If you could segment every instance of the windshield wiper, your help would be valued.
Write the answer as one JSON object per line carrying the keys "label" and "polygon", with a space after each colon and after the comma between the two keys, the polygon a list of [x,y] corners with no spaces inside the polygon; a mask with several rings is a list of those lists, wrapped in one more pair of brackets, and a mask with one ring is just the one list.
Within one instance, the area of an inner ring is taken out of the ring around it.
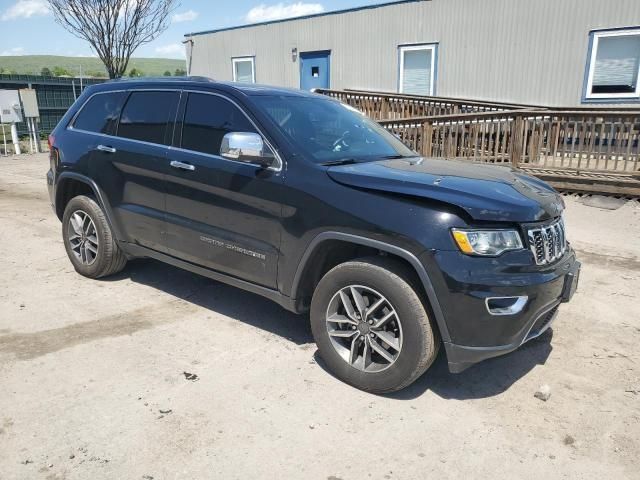
{"label": "windshield wiper", "polygon": [[381,159],[393,159],[412,158],[419,156],[417,155],[412,155],[406,156],[408,155],[402,155],[399,154],[395,155],[390,155],[381,157]]}
{"label": "windshield wiper", "polygon": [[357,160],[353,158],[342,158],[344,159],[333,160],[327,161],[319,164],[322,166],[332,166],[347,165],[357,163]]}

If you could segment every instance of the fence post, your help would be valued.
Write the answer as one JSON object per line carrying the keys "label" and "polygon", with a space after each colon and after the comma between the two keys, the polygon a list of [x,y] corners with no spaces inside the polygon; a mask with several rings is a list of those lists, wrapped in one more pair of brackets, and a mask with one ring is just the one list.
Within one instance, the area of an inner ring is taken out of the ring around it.
{"label": "fence post", "polygon": [[550,118],[550,125],[552,125],[550,139],[551,142],[550,149],[548,148],[552,157],[555,159],[557,152],[558,142],[560,134],[560,121],[554,124],[554,118],[552,115]]}
{"label": "fence post", "polygon": [[421,152],[422,156],[426,157],[430,157],[432,154],[432,146],[433,126],[432,122],[427,121],[423,123],[422,134],[422,141]]}
{"label": "fence post", "polygon": [[517,168],[522,157],[523,151],[524,129],[524,119],[521,115],[517,115],[514,119],[513,125],[512,136],[510,147],[510,160],[512,165]]}
{"label": "fence post", "polygon": [[389,99],[385,97],[381,97],[381,113],[380,118],[384,120],[389,119],[390,119],[389,112]]}

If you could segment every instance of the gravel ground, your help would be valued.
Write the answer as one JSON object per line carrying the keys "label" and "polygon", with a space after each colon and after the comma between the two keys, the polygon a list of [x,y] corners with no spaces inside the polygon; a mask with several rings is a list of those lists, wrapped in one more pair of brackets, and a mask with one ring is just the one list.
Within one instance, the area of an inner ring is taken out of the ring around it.
{"label": "gravel ground", "polygon": [[[75,274],[62,246],[60,224],[49,207],[44,176],[49,163],[43,154],[0,160],[0,479],[65,479],[306,478],[310,479],[539,478],[640,478],[640,307],[640,203],[630,201],[616,210],[599,209],[567,196],[567,229],[583,263],[582,281],[573,302],[562,307],[553,330],[510,355],[482,363],[459,375],[448,374],[443,356],[415,385],[395,395],[377,396],[355,390],[333,378],[318,359],[306,317],[290,314],[265,299],[153,261],[132,261],[121,274],[98,282]],[[543,384],[550,388],[547,402],[534,396]]]}

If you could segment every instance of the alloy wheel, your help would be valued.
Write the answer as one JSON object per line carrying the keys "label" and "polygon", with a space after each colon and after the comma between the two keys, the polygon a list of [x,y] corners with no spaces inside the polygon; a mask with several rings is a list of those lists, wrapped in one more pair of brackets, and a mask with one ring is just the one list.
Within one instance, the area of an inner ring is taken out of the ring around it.
{"label": "alloy wheel", "polygon": [[358,370],[365,372],[379,372],[388,368],[397,360],[402,348],[402,329],[400,319],[395,309],[388,299],[372,288],[358,285],[350,285],[339,290],[332,298],[327,309],[326,318],[327,331],[334,349],[345,361]]}
{"label": "alloy wheel", "polygon": [[67,231],[67,237],[73,253],[80,262],[85,265],[90,265],[94,263],[97,256],[99,244],[95,225],[90,216],[85,212],[81,210],[77,210],[70,215]]}

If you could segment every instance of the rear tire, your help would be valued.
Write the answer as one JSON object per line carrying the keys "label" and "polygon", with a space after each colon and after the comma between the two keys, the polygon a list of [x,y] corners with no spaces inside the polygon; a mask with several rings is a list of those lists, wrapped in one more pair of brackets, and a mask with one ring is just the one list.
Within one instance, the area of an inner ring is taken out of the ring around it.
{"label": "rear tire", "polygon": [[117,244],[102,209],[93,197],[81,195],[73,198],[68,202],[63,215],[62,226],[63,239],[66,251],[76,271],[86,277],[96,279],[117,273],[125,267],[127,259]]}
{"label": "rear tire", "polygon": [[321,356],[331,371],[339,378],[349,384],[366,391],[377,393],[386,393],[399,390],[411,384],[429,368],[437,356],[439,345],[439,337],[420,296],[412,286],[412,275],[403,265],[384,257],[372,257],[343,263],[330,270],[320,281],[314,293],[310,312],[312,332]]}

